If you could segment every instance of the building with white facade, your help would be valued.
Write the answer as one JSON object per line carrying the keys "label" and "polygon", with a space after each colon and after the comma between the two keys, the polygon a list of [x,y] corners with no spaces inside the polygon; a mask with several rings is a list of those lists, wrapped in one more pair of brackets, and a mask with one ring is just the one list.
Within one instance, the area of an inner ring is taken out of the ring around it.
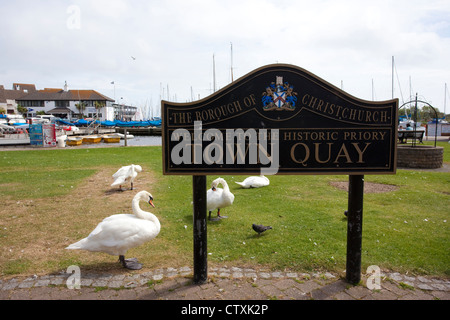
{"label": "building with white facade", "polygon": [[63,89],[57,88],[47,88],[37,91],[34,84],[27,84],[13,83],[13,90],[4,89],[4,85],[0,85],[0,109],[4,109],[6,114],[18,114],[17,106],[21,106],[27,108],[28,112],[25,116],[30,118],[43,113],[71,121],[75,119],[84,118],[93,118],[104,121],[122,120],[120,121],[142,120],[142,118],[137,107],[114,103],[114,100],[94,90],[69,90],[66,82]]}
{"label": "building with white facade", "polygon": [[114,119],[114,111],[113,104],[114,100],[94,90],[69,90],[66,83],[64,89],[52,88],[47,88],[29,93],[16,99],[17,104],[27,108],[28,110],[27,117],[34,117],[37,113],[42,111],[64,119],[71,120],[75,118],[95,117],[102,121]]}
{"label": "building with white facade", "polygon": [[0,85],[0,108],[7,114],[17,114],[17,104],[16,100],[28,94],[36,91],[35,84],[27,84],[13,83],[13,89],[5,89],[3,85]]}

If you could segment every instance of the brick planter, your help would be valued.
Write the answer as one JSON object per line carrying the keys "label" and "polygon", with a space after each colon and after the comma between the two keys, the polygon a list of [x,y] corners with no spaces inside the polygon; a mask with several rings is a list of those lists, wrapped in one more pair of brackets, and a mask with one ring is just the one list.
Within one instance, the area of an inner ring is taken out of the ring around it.
{"label": "brick planter", "polygon": [[443,164],[443,147],[423,146],[417,146],[413,147],[408,145],[397,145],[397,166],[400,168],[425,168],[430,169],[441,168]]}

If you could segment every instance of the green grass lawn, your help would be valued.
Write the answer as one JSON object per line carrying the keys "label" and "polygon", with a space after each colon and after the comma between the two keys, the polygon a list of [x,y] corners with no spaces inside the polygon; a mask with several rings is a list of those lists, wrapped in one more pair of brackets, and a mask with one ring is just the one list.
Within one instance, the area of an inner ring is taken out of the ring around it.
{"label": "green grass lawn", "polygon": [[[300,271],[323,270],[341,272],[345,269],[347,221],[343,213],[347,208],[347,192],[329,185],[331,181],[347,181],[349,176],[270,176],[270,186],[258,189],[242,189],[234,182],[243,180],[246,176],[224,176],[235,196],[234,205],[220,211],[230,218],[208,223],[208,260],[210,264],[247,265],[261,265],[275,269],[287,269]],[[76,194],[79,187],[98,172],[106,168],[112,170],[131,163],[139,164],[152,175],[152,180],[141,182],[153,194],[157,208],[153,211],[161,220],[162,230],[156,241],[132,250],[143,261],[144,265],[156,268],[163,264],[176,267],[192,263],[192,176],[162,176],[161,147],[106,148],[12,151],[0,151],[0,194],[11,203],[27,200],[47,199],[51,202]],[[365,175],[365,181],[399,186],[397,191],[364,195],[362,272],[371,264],[395,271],[445,276],[450,276],[450,235],[449,230],[450,206],[450,172],[398,170],[396,175]],[[58,212],[40,215],[40,208],[33,208],[26,212],[40,217],[35,224],[16,225],[13,212],[4,211],[0,219],[0,250],[8,251],[7,259],[0,256],[0,274],[51,272],[75,263],[88,264],[92,266],[116,259],[102,254],[62,250],[66,245],[88,235],[92,226],[85,226],[82,218],[74,218],[74,224],[58,232],[57,225],[64,222]],[[47,263],[34,263],[32,255],[19,254],[38,239],[27,238],[27,234],[34,230],[38,224],[49,248],[59,248],[53,254],[49,254]],[[274,228],[259,236],[251,228],[252,223],[270,225]],[[80,209],[92,216],[95,211],[88,199],[79,199]],[[444,161],[450,163],[450,144],[438,143],[445,148]],[[208,176],[208,185],[218,176]],[[99,186],[107,191],[110,185]],[[130,200],[135,192],[128,191]],[[94,220],[100,222],[103,217],[98,216]]]}

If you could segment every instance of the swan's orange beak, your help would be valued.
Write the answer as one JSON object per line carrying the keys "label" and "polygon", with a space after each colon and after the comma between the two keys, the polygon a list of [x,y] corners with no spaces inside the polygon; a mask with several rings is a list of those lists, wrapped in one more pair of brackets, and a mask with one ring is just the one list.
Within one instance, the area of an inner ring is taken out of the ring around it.
{"label": "swan's orange beak", "polygon": [[153,208],[155,208],[155,204],[154,206],[153,201],[151,198],[148,202]]}
{"label": "swan's orange beak", "polygon": [[210,188],[213,190],[211,191],[216,191],[216,188],[214,187]]}

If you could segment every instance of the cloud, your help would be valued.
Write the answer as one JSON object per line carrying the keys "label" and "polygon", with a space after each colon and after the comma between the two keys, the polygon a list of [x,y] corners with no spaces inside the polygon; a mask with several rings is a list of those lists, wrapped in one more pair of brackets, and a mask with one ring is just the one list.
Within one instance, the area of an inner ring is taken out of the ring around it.
{"label": "cloud", "polygon": [[[345,91],[365,99],[372,99],[372,79],[374,82],[377,100],[389,99],[391,95],[391,59],[394,55],[402,89],[406,92],[411,77],[414,89],[431,101],[442,104],[444,83],[449,82],[450,66],[450,4],[446,1],[358,1],[354,0],[334,1],[241,0],[213,1],[156,0],[152,1],[95,0],[46,1],[34,6],[31,1],[21,0],[2,3],[2,18],[1,23],[0,46],[9,50],[0,50],[0,59],[5,62],[0,67],[0,84],[7,86],[15,82],[35,82],[38,88],[62,86],[66,79],[72,88],[88,88],[97,90],[112,97],[115,93],[111,81],[116,82],[116,97],[123,97],[126,103],[140,104],[151,99],[156,106],[163,95],[181,102],[210,94],[212,89],[212,56],[215,55],[217,84],[220,88],[231,82],[231,42],[233,46],[233,74],[235,79],[263,65],[280,62],[295,64],[312,72],[337,86],[343,82]],[[396,96],[400,90],[396,83]]]}

